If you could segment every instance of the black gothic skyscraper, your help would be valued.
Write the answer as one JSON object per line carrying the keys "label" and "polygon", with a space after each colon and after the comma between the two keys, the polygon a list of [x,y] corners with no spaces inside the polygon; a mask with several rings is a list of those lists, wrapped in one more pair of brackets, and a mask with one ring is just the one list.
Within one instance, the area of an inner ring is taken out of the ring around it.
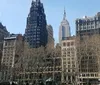
{"label": "black gothic skyscraper", "polygon": [[27,18],[27,23],[25,33],[25,40],[29,43],[30,47],[35,48],[37,48],[41,46],[46,46],[48,39],[48,35],[46,27],[47,24],[46,20],[46,16],[44,12],[43,2],[42,4],[40,0],[34,0],[36,1],[32,1],[31,8],[30,7],[30,12]]}

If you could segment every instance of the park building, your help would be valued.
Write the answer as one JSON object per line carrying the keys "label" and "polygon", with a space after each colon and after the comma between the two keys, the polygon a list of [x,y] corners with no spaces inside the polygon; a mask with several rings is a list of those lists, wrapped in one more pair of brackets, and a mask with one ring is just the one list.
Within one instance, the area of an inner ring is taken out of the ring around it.
{"label": "park building", "polygon": [[75,36],[71,36],[73,37],[68,37],[65,39],[61,41],[61,46],[62,60],[62,83],[70,84],[74,85],[77,85],[77,69],[78,71],[77,66],[77,58],[76,49]]}
{"label": "park building", "polygon": [[[78,78],[80,82],[79,85],[85,85],[90,83],[90,85],[100,85],[98,84],[99,82],[100,76],[100,72],[99,70],[100,68],[97,64],[98,62],[97,57],[100,57],[95,55],[94,56],[90,54],[94,54],[92,53],[88,53],[88,52],[86,53],[90,55],[87,55],[82,57],[81,58],[80,60],[80,55],[77,55],[79,60],[78,59],[79,64],[78,62],[79,66],[79,73],[80,73]],[[89,42],[86,42],[86,39],[89,39],[94,36],[100,36],[100,13],[99,11],[96,15],[91,17],[85,16],[82,18],[80,18],[76,19],[76,36],[80,38],[80,45],[79,43],[78,46],[81,45],[80,50],[81,48],[82,50],[81,46],[82,47],[81,43],[85,42],[87,43]],[[84,53],[85,55],[86,50]],[[91,49],[88,47],[87,47],[87,48]],[[78,54],[80,54],[79,52]]]}
{"label": "park building", "polygon": [[20,34],[10,34],[9,36],[4,38],[3,48],[2,57],[2,61],[1,62],[2,66],[6,68],[7,69],[3,69],[2,67],[2,73],[3,71],[2,75],[2,79],[4,80],[8,80],[13,78],[13,74],[14,75],[16,74],[12,73],[16,71],[19,70],[17,65],[17,69],[15,71],[15,66],[18,62],[19,58],[20,58],[22,53],[21,53],[23,49],[22,45],[23,46],[22,42],[23,44],[23,36]]}
{"label": "park building", "polygon": [[82,18],[80,18],[76,19],[76,35],[81,37],[85,35],[89,35],[90,36],[94,34],[100,34],[100,12],[98,12],[95,16],[91,17],[85,16]]}

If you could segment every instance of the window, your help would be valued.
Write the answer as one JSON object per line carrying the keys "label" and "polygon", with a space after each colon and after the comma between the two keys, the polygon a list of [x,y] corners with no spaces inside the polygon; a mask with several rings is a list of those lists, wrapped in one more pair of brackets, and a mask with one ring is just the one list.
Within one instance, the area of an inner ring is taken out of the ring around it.
{"label": "window", "polygon": [[37,32],[37,34],[40,34],[40,32]]}
{"label": "window", "polygon": [[72,65],[72,68],[76,67],[74,66],[76,65]]}
{"label": "window", "polygon": [[73,62],[72,60],[72,64],[75,64],[74,60]]}
{"label": "window", "polygon": [[36,34],[36,32],[33,32],[33,34]]}
{"label": "window", "polygon": [[75,72],[74,68],[72,71]]}
{"label": "window", "polygon": [[40,38],[37,38],[37,40],[40,40]]}
{"label": "window", "polygon": [[40,43],[38,40],[36,43]]}
{"label": "window", "polygon": [[63,46],[66,46],[66,43],[64,41]]}
{"label": "window", "polygon": [[64,80],[66,80],[66,74],[64,77]]}
{"label": "window", "polygon": [[7,46],[7,42],[5,42],[5,46]]}
{"label": "window", "polygon": [[69,68],[68,71],[69,72],[70,72]]}
{"label": "window", "polygon": [[70,68],[70,65],[68,65],[68,68]]}
{"label": "window", "polygon": [[40,37],[40,35],[37,35],[37,37]]}
{"label": "window", "polygon": [[67,63],[70,64],[70,61]]}
{"label": "window", "polygon": [[63,55],[63,57],[66,57],[66,55]]}
{"label": "window", "polygon": [[67,52],[67,55],[70,55],[70,52]]}
{"label": "window", "polygon": [[63,54],[66,55],[66,51],[64,51]]}
{"label": "window", "polygon": [[91,74],[92,78],[94,75],[95,74]]}
{"label": "window", "polygon": [[63,60],[66,60],[66,58],[63,58]]}
{"label": "window", "polygon": [[70,61],[70,58],[68,58],[66,59]]}
{"label": "window", "polygon": [[12,63],[9,64],[12,65]]}
{"label": "window", "polygon": [[72,47],[74,44],[74,42],[71,42]]}
{"label": "window", "polygon": [[36,35],[33,36],[36,37]]}
{"label": "window", "polygon": [[70,46],[70,42],[69,43],[68,41],[67,46]]}
{"label": "window", "polygon": [[36,29],[33,30],[36,31]]}
{"label": "window", "polygon": [[40,29],[36,29],[39,31],[40,31]]}

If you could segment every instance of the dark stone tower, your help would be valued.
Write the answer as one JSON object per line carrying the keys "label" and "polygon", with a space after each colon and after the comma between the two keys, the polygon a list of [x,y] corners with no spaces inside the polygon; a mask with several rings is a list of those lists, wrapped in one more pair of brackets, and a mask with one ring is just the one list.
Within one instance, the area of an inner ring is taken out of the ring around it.
{"label": "dark stone tower", "polygon": [[46,16],[44,12],[43,2],[42,4],[40,0],[35,0],[37,1],[32,1],[31,8],[30,7],[30,12],[27,18],[27,23],[25,33],[25,40],[29,43],[30,47],[35,48],[37,48],[41,46],[46,46],[48,39],[48,35],[46,27],[47,23],[46,20]]}

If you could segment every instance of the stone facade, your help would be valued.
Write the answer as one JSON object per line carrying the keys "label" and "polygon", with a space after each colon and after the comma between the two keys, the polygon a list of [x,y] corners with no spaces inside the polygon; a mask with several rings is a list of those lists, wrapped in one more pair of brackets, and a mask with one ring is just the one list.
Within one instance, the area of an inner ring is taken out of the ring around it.
{"label": "stone facade", "polygon": [[90,35],[96,34],[100,34],[100,12],[99,12],[93,17],[88,17],[86,16],[82,18],[78,19],[76,19],[76,35],[81,37],[87,35],[92,36]]}
{"label": "stone facade", "polygon": [[[23,49],[22,45],[23,46],[22,42],[23,44],[23,38],[21,34],[12,34],[8,37],[6,37],[5,36],[3,45],[2,60],[1,62],[2,66],[8,67],[6,69],[2,69],[3,71],[3,77],[1,77],[5,80],[9,80],[13,78],[13,73],[15,76],[14,71],[15,73],[14,69],[15,71],[15,66],[18,62],[19,58],[20,58],[22,53],[21,53]],[[19,70],[18,66],[17,65],[17,70]],[[6,78],[5,76],[6,74]]]}
{"label": "stone facade", "polygon": [[76,50],[75,37],[68,37],[68,38],[62,41],[61,44],[62,59],[62,83],[71,84],[73,84],[77,85],[77,70],[78,72],[77,63],[77,57]]}
{"label": "stone facade", "polygon": [[[82,56],[81,60],[79,60],[79,74],[80,72],[79,77],[79,79],[80,83],[78,84],[82,85],[86,85],[86,83],[90,83],[92,85],[98,85],[98,82],[100,78],[100,72],[98,72],[98,68],[99,68],[97,65],[98,61],[95,59],[97,59],[94,53],[94,57],[93,55],[91,55],[92,53],[89,54],[89,53],[87,52],[89,51],[86,51],[89,55],[87,56],[84,51],[84,55],[86,56]],[[78,19],[76,19],[76,36],[80,38],[79,41],[80,41],[78,45],[78,46],[82,44],[80,43],[84,43],[84,46],[85,50],[88,50],[85,48],[85,44],[86,43],[88,43],[89,37],[90,39],[93,35],[96,36],[94,35],[100,36],[100,12],[98,12],[95,16],[91,17],[88,17],[86,16],[82,18]],[[80,58],[80,55],[77,55],[78,59]],[[82,45],[80,48],[81,49],[82,49]],[[91,49],[88,47],[87,47],[87,48]],[[79,52],[78,54],[80,54]]]}

